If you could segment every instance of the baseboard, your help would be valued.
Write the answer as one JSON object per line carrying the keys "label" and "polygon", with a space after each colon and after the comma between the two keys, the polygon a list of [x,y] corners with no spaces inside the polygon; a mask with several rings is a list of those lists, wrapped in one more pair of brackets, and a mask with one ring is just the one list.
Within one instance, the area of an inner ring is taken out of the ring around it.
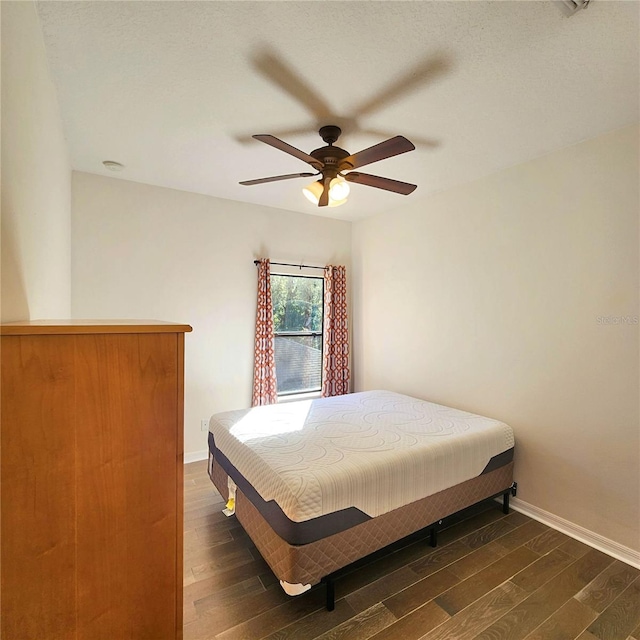
{"label": "baseboard", "polygon": [[510,498],[510,505],[513,509],[569,536],[602,552],[636,568],[640,569],[640,552],[636,551],[549,512],[516,498]]}
{"label": "baseboard", "polygon": [[184,464],[206,460],[208,459],[208,450],[206,449],[204,450],[186,453],[184,453]]}

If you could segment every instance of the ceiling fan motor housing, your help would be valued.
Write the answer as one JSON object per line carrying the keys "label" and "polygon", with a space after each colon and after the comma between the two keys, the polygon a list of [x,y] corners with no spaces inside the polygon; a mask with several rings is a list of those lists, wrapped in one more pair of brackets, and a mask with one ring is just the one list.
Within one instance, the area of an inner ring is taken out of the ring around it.
{"label": "ceiling fan motor housing", "polygon": [[319,134],[323,141],[329,145],[332,145],[340,136],[342,132],[339,126],[331,125],[327,125],[319,128]]}
{"label": "ceiling fan motor housing", "polygon": [[319,128],[319,135],[328,146],[317,149],[311,152],[310,155],[318,160],[323,164],[322,171],[325,177],[335,177],[339,171],[353,168],[350,163],[344,163],[343,160],[351,155],[348,151],[332,145],[341,136],[341,130],[338,126],[332,125],[328,125]]}
{"label": "ceiling fan motor housing", "polygon": [[329,145],[315,150],[309,154],[323,164],[323,172],[335,170],[336,174],[339,171],[351,168],[353,167],[348,163],[343,163],[344,159],[350,156],[349,152],[336,146]]}

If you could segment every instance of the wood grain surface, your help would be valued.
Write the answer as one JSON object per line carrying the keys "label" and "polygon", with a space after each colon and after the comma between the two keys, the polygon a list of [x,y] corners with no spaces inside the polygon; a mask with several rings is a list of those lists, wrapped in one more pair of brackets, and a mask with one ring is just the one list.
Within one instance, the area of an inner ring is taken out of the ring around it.
{"label": "wood grain surface", "polygon": [[178,521],[176,494],[176,459],[177,371],[175,334],[101,334],[77,336],[77,424],[89,426],[77,430],[77,463],[78,539],[82,541],[77,550],[78,598],[78,637],[93,638],[166,637],[166,629],[176,629],[175,583],[178,558],[176,552]]}
{"label": "wood grain surface", "polygon": [[148,325],[128,326],[122,322],[112,331],[94,322],[89,330],[73,335],[74,322],[57,331],[60,320],[34,327],[20,323],[2,331],[1,436],[2,544],[1,596],[3,640],[59,640],[171,640],[182,637],[183,457],[182,381],[184,336],[175,325],[160,323],[156,332]]}
{"label": "wood grain surface", "polygon": [[336,609],[328,613],[324,607],[324,588],[319,586],[296,598],[286,596],[253,545],[234,518],[222,516],[223,502],[206,475],[206,462],[185,465],[185,587],[184,592],[185,640],[286,640],[343,639],[366,640],[608,640],[635,640],[640,626],[638,601],[639,571],[516,512],[505,516],[496,504],[486,503],[446,522],[436,549],[429,546],[428,539],[413,538],[387,555],[376,558],[336,580]]}
{"label": "wood grain surface", "polygon": [[2,547],[1,634],[2,639],[43,638],[75,638],[76,583],[74,574],[76,529],[74,401],[73,391],[75,382],[73,338],[64,336],[55,344],[43,336],[26,340],[19,337],[2,337],[1,432]]}

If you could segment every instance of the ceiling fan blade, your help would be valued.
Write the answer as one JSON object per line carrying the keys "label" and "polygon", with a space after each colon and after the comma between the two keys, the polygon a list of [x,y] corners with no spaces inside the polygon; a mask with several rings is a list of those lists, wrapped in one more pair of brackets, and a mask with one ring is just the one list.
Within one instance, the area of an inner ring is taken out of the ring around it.
{"label": "ceiling fan blade", "polygon": [[407,139],[402,136],[396,136],[385,141],[356,153],[344,159],[341,163],[341,170],[355,169],[362,166],[404,153],[414,150],[415,146]]}
{"label": "ceiling fan blade", "polygon": [[309,172],[305,172],[301,173],[281,175],[263,178],[244,181],[238,183],[242,185],[249,186],[271,182],[290,179],[294,178],[305,177],[311,177],[319,174]]}
{"label": "ceiling fan blade", "polygon": [[305,107],[317,120],[325,122],[334,120],[331,109],[321,96],[308,85],[303,78],[299,75],[271,50],[264,50],[253,57],[253,66],[265,76]]}
{"label": "ceiling fan blade", "polygon": [[408,195],[416,189],[417,185],[378,176],[357,172],[351,172],[344,175],[344,177],[347,181],[390,191],[404,195]]}
{"label": "ceiling fan blade", "polygon": [[[411,140],[414,145],[418,147],[433,148],[438,148],[441,144],[437,139],[431,138],[417,137],[413,134],[411,134]],[[384,139],[392,135],[390,132],[377,129],[367,128],[359,128],[360,133],[373,136]]]}
{"label": "ceiling fan blade", "polygon": [[323,191],[320,197],[318,202],[318,206],[328,206],[329,202],[329,194],[331,179],[330,177],[325,177],[323,181]]}
{"label": "ceiling fan blade", "polygon": [[449,70],[451,66],[448,56],[441,54],[436,57],[430,57],[419,63],[394,82],[380,92],[359,106],[354,113],[354,117],[362,117],[380,109],[386,105],[394,102],[404,95],[415,90],[421,85],[436,78]]}
{"label": "ceiling fan blade", "polygon": [[[309,125],[304,127],[293,127],[286,129],[281,129],[275,132],[276,137],[287,137],[303,135],[309,135],[311,128]],[[255,140],[252,134],[239,133],[233,136],[235,140],[242,144],[252,143]],[[384,138],[384,135],[378,137]]]}
{"label": "ceiling fan blade", "polygon": [[268,134],[259,134],[251,136],[254,138],[289,154],[311,165],[315,168],[320,169],[324,166],[323,163],[312,156],[273,136]]}

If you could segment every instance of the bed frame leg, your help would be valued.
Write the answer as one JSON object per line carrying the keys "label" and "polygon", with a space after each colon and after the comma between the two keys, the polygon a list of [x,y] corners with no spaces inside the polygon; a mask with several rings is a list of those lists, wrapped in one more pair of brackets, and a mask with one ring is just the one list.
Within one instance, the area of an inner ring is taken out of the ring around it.
{"label": "bed frame leg", "polygon": [[509,497],[511,492],[511,488],[503,494],[503,508],[502,510],[504,514],[509,514]]}
{"label": "bed frame leg", "polygon": [[433,524],[430,528],[429,532],[429,536],[430,546],[435,548],[437,545],[437,534],[443,523],[443,520],[439,520],[438,522]]}
{"label": "bed frame leg", "polygon": [[335,586],[333,580],[331,576],[328,576],[322,579],[326,586],[326,607],[327,611],[333,611],[335,608]]}

